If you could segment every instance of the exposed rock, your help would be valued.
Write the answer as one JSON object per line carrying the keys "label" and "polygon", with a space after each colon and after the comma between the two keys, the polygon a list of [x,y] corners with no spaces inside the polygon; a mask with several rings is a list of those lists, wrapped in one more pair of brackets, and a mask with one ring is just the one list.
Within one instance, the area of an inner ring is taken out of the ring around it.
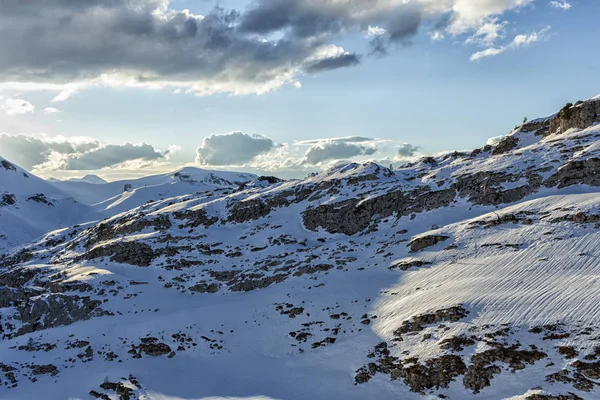
{"label": "exposed rock", "polygon": [[435,245],[441,242],[448,240],[451,237],[443,235],[428,235],[426,236],[422,236],[414,238],[409,244],[411,252],[416,252]]}
{"label": "exposed rock", "polygon": [[585,400],[582,398],[574,394],[562,395],[550,395],[534,394],[529,396],[524,400]]}
{"label": "exposed rock", "polygon": [[202,208],[198,209],[181,211],[174,213],[175,218],[181,220],[186,220],[189,221],[181,226],[184,228],[195,228],[201,225],[206,228],[218,222],[218,217],[209,217],[207,212]]}
{"label": "exposed rock", "polygon": [[551,187],[558,186],[558,188],[562,188],[578,184],[582,184],[592,186],[600,186],[600,158],[590,158],[583,161],[571,161],[556,171],[549,179],[544,182],[544,186]]}
{"label": "exposed rock", "polygon": [[51,294],[44,297],[36,297],[27,304],[22,304],[17,307],[18,314],[17,318],[25,324],[16,333],[16,337],[28,333],[59,326],[71,324],[78,321],[90,319],[91,317],[103,315],[104,312],[99,307],[100,301],[74,295],[58,294]]}
{"label": "exposed rock", "polygon": [[463,381],[465,388],[471,389],[474,393],[478,393],[485,387],[490,386],[490,381],[494,375],[500,373],[501,369],[493,363],[500,362],[508,364],[513,371],[520,370],[526,368],[525,363],[532,364],[546,357],[548,354],[535,350],[518,350],[518,346],[513,346],[509,347],[500,347],[475,354],[471,359],[471,362],[465,375]]}
{"label": "exposed rock", "polygon": [[389,269],[398,269],[402,271],[406,271],[411,268],[416,267],[421,267],[423,266],[433,264],[430,262],[419,260],[402,260],[397,262],[396,262],[389,267]]}
{"label": "exposed rock", "polygon": [[153,249],[147,244],[135,241],[131,241],[129,242],[119,242],[93,248],[81,257],[89,260],[102,257],[110,257],[111,261],[145,267],[149,266],[153,259],[157,256]]}
{"label": "exposed rock", "polygon": [[33,365],[29,366],[33,375],[44,375],[49,374],[53,376],[57,375],[59,372],[57,367],[53,365],[49,364],[45,364],[47,365]]}
{"label": "exposed rock", "polygon": [[569,103],[550,121],[549,133],[554,134],[560,134],[572,128],[584,129],[596,122],[600,122],[600,100],[590,100],[576,105]]}
{"label": "exposed rock", "polygon": [[491,154],[492,155],[494,156],[506,153],[512,150],[518,146],[518,140],[516,137],[512,136],[507,136],[501,140],[495,147]]}
{"label": "exposed rock", "polygon": [[413,317],[409,320],[403,322],[401,326],[394,331],[394,335],[401,337],[402,334],[413,332],[417,332],[423,330],[425,326],[444,321],[455,322],[465,318],[470,312],[461,306],[455,306],[449,308],[437,310],[437,311],[425,314],[418,315]]}

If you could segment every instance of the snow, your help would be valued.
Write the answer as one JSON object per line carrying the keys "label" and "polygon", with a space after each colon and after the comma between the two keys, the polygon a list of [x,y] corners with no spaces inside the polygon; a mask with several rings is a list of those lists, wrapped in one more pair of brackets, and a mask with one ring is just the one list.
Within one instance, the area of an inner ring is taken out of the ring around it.
{"label": "snow", "polygon": [[[46,182],[20,169],[0,169],[0,193],[14,193],[18,203],[0,208],[0,251],[11,257],[29,250],[30,260],[0,266],[0,282],[16,270],[17,276],[36,275],[18,288],[34,293],[27,301],[48,300],[55,294],[86,296],[99,301],[104,315],[16,336],[11,334],[23,326],[13,303],[0,308],[0,327],[5,335],[0,344],[1,363],[15,368],[18,385],[9,389],[6,375],[0,367],[0,399],[88,399],[92,389],[116,399],[116,393],[100,389],[102,382],[118,382],[133,390],[138,400],[180,400],[437,399],[439,394],[451,399],[524,400],[534,394],[576,394],[585,400],[600,399],[599,381],[590,377],[591,390],[581,390],[566,382],[550,382],[548,376],[564,369],[573,372],[574,362],[594,353],[600,327],[600,229],[600,187],[576,184],[563,189],[543,186],[521,199],[505,204],[476,204],[463,196],[448,205],[406,215],[372,219],[373,226],[351,236],[305,228],[303,214],[326,203],[340,209],[353,200],[358,213],[379,197],[397,191],[441,191],[466,176],[490,172],[513,176],[495,187],[506,192],[529,184],[523,173],[532,170],[545,180],[571,161],[599,157],[600,126],[542,138],[516,129],[517,148],[496,157],[485,151],[473,156],[447,154],[391,170],[372,163],[341,165],[303,179],[268,185],[253,175],[187,168],[173,173],[114,183]],[[414,356],[422,363],[455,354],[468,365],[476,355],[498,348],[538,349],[546,354],[541,360],[513,369],[506,362],[493,361],[498,370],[478,395],[466,389],[461,374],[445,387],[432,387],[416,394],[406,382],[379,371],[366,383],[354,384],[358,370],[379,361],[369,354],[384,341],[392,356],[407,363]],[[127,243],[145,245],[157,256],[144,266],[115,262],[110,255],[92,258],[93,251]],[[465,307],[467,317],[428,323],[398,337],[397,330],[406,323],[451,307]],[[169,346],[174,356],[132,355],[142,339],[152,337]],[[230,217],[236,206],[273,204],[265,215],[236,221]],[[442,235],[448,239],[417,252],[411,252],[410,242],[434,235]],[[246,292],[235,290],[235,283],[278,277],[282,280]],[[475,338],[475,343],[455,351],[441,347],[443,341],[459,337]],[[59,375],[31,375],[29,364],[57,366]],[[565,334],[548,339],[534,330],[544,325]],[[83,348],[72,347],[76,340],[89,342],[93,359],[87,360]],[[18,349],[31,343],[55,345],[47,351]],[[579,355],[569,360],[559,351],[561,346],[576,349]],[[27,200],[40,192],[54,205]],[[200,293],[192,288],[213,283],[217,290]],[[407,270],[392,268],[402,262],[414,262]],[[168,227],[150,223],[168,220]],[[119,357],[112,361],[106,355],[112,352]],[[308,334],[306,341],[299,340],[299,333]],[[138,388],[128,376],[139,379]],[[506,327],[508,333],[493,335]]]}

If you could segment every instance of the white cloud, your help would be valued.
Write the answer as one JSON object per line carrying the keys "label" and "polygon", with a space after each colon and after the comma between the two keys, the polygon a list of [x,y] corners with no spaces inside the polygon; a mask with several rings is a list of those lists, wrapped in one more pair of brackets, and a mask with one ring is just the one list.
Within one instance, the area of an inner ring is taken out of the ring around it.
{"label": "white cloud", "polygon": [[454,14],[448,26],[448,30],[455,35],[475,31],[488,22],[490,18],[500,15],[511,10],[517,10],[532,3],[534,0],[420,0],[426,2],[438,2],[441,9],[445,7],[450,8]]}
{"label": "white cloud", "polygon": [[36,107],[27,100],[19,99],[8,98],[3,100],[0,98],[2,100],[2,104],[0,106],[1,109],[4,110],[7,115],[11,116],[30,113],[33,113]]}
{"label": "white cloud", "polygon": [[330,140],[320,142],[309,147],[305,154],[304,163],[311,165],[315,165],[322,164],[323,162],[335,160],[336,161],[343,160],[360,156],[367,156],[375,154],[378,150],[376,146],[370,145],[366,145],[342,141]]}
{"label": "white cloud", "polygon": [[509,50],[517,49],[527,47],[536,42],[547,39],[550,26],[547,27],[537,32],[534,32],[528,35],[522,34],[515,36],[512,42],[506,45],[499,47],[491,47],[475,53],[471,55],[470,60],[473,61],[479,60],[486,57],[495,56]]}
{"label": "white cloud", "polygon": [[428,34],[432,41],[439,41],[445,39],[445,35],[440,30],[436,30],[432,32],[429,32]]}
{"label": "white cloud", "polygon": [[504,39],[504,29],[507,24],[507,21],[499,22],[497,18],[492,18],[477,29],[473,35],[469,37],[466,41],[467,44],[473,44],[473,43],[485,46],[491,45],[499,39]]}
{"label": "white cloud", "polygon": [[56,108],[52,107],[48,107],[44,109],[44,114],[53,114],[60,113],[60,110]]}
{"label": "white cloud", "polygon": [[202,145],[196,149],[197,156],[196,160],[199,164],[220,166],[227,165],[243,165],[252,161],[259,155],[270,152],[276,146],[274,141],[264,136],[256,135],[250,135],[240,132],[233,132],[224,134],[214,134],[204,138]]}
{"label": "white cloud", "polygon": [[78,88],[75,87],[71,88],[65,89],[59,92],[59,93],[50,101],[54,103],[59,102],[63,102],[69,99],[76,94],[79,90]]}
{"label": "white cloud", "polygon": [[553,7],[559,9],[565,10],[565,11],[570,9],[572,6],[570,3],[565,0],[561,0],[559,1],[551,1],[550,4]]}
{"label": "white cloud", "polygon": [[387,31],[385,29],[378,26],[368,26],[366,34],[367,37],[370,38],[381,36],[385,35]]}

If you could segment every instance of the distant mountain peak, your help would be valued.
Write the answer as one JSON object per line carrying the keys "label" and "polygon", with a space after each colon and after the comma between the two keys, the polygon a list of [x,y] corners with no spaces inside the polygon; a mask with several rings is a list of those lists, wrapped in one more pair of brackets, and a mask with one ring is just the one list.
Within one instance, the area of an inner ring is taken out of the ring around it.
{"label": "distant mountain peak", "polygon": [[89,175],[86,175],[82,178],[72,178],[67,180],[67,181],[74,182],[84,182],[92,184],[103,184],[107,183],[107,181],[96,175],[92,174],[87,174]]}

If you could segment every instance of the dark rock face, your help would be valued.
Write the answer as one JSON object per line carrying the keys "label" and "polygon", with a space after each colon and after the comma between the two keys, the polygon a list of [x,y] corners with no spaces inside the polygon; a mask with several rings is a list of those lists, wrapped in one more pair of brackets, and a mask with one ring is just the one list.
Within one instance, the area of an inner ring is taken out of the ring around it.
{"label": "dark rock face", "polygon": [[47,199],[45,195],[41,193],[39,193],[34,196],[29,197],[27,200],[28,201],[32,201],[36,202],[50,206],[54,206],[54,205],[51,201]]}
{"label": "dark rock face", "polygon": [[283,180],[273,176],[260,176],[258,179],[258,181],[262,182],[266,182],[271,185],[272,185],[283,182]]}
{"label": "dark rock face", "polygon": [[420,267],[431,264],[431,262],[428,262],[420,260],[411,260],[407,261],[400,261],[395,263],[388,268],[391,269],[398,269],[402,271],[406,271],[414,267]]}
{"label": "dark rock face", "polygon": [[303,220],[306,228],[314,231],[321,227],[331,233],[343,233],[349,235],[353,235],[367,228],[376,214],[380,218],[387,218],[395,213],[399,216],[405,216],[450,205],[455,198],[456,192],[452,189],[437,191],[431,191],[427,189],[421,189],[405,194],[399,190],[371,199],[362,202],[357,199],[353,199],[334,204],[321,205],[317,207],[308,209],[303,213]]}
{"label": "dark rock face", "polygon": [[596,158],[591,158],[584,161],[572,161],[561,168],[543,184],[548,187],[553,187],[558,185],[558,188],[562,188],[578,184],[583,184],[591,186],[600,186],[600,159]]}
{"label": "dark rock face", "polygon": [[175,218],[181,220],[187,220],[188,222],[181,227],[190,228],[195,228],[201,225],[205,227],[208,227],[218,222],[218,217],[209,217],[207,212],[203,209],[199,209],[197,210],[187,210],[182,212],[178,212],[174,213]]}
{"label": "dark rock face", "polygon": [[585,400],[582,398],[574,394],[562,395],[547,395],[535,394],[527,397],[526,400]]}
{"label": "dark rock face", "polygon": [[235,222],[241,223],[261,218],[269,214],[271,210],[271,208],[268,204],[263,201],[259,199],[253,199],[237,202],[233,207],[230,214],[229,220]]}
{"label": "dark rock face", "polygon": [[422,331],[426,325],[428,325],[443,321],[454,322],[458,321],[466,317],[470,312],[461,306],[449,307],[451,308],[442,309],[429,313],[415,316],[411,319],[403,322],[401,326],[394,331],[394,335],[400,337],[404,334]]}
{"label": "dark rock face", "polygon": [[220,285],[216,283],[207,284],[206,282],[202,282],[190,287],[189,286],[189,290],[193,292],[202,293],[214,293],[218,292]]}
{"label": "dark rock face", "polygon": [[[148,227],[154,227],[155,230],[164,231],[168,230],[173,225],[167,215],[162,215],[155,218],[146,218],[141,214],[135,214],[137,215],[130,216],[106,223],[101,223],[90,231],[89,236],[94,238],[92,239],[89,244],[110,240],[119,237],[139,232]],[[178,216],[176,213],[176,219]]]}
{"label": "dark rock face", "polygon": [[437,358],[427,360],[423,363],[419,363],[417,358],[406,360],[400,360],[399,358],[391,356],[386,342],[383,342],[375,347],[375,351],[370,356],[377,357],[379,361],[370,363],[366,366],[358,370],[354,380],[356,384],[366,383],[377,373],[389,374],[392,380],[402,379],[406,385],[410,387],[413,392],[423,393],[429,389],[434,389],[447,388],[454,379],[467,371],[467,367],[460,357],[455,355],[444,355]]}
{"label": "dark rock face", "polygon": [[97,300],[93,300],[88,297],[83,297],[74,295],[58,294],[51,294],[43,298],[37,297],[27,305],[24,304],[17,307],[18,315],[18,319],[25,324],[16,332],[15,336],[19,336],[25,334],[41,330],[59,326],[68,325],[78,321],[89,319],[94,316],[101,316],[103,313],[99,306],[101,302]]}
{"label": "dark rock face", "polygon": [[516,137],[512,136],[507,136],[501,140],[495,147],[491,154],[494,156],[503,154],[508,152],[512,150],[518,146],[518,140]]}
{"label": "dark rock face", "polygon": [[14,165],[7,161],[3,159],[1,161],[0,159],[0,164],[4,169],[8,171],[9,170],[16,171],[16,167]]}
{"label": "dark rock face", "polygon": [[42,375],[49,374],[53,376],[57,375],[59,372],[57,367],[53,365],[49,364],[45,364],[47,365],[34,365],[30,366],[32,374],[35,375]]}
{"label": "dark rock face", "polygon": [[415,238],[410,242],[408,246],[410,246],[411,252],[417,252],[424,249],[435,245],[441,242],[448,240],[451,237],[442,235],[426,235],[428,236],[423,236]]}
{"label": "dark rock face", "polygon": [[265,288],[275,283],[279,283],[284,282],[288,275],[282,274],[276,274],[278,275],[268,276],[257,279],[248,279],[242,280],[230,286],[230,290],[236,292],[246,292],[255,290]]}
{"label": "dark rock face", "polygon": [[14,194],[8,193],[3,193],[1,198],[0,201],[0,207],[3,206],[7,206],[16,204],[16,198]]}
{"label": "dark rock face", "polygon": [[568,104],[550,121],[549,133],[560,134],[572,128],[584,129],[590,126],[596,122],[600,122],[600,100],[590,100],[576,105]]}
{"label": "dark rock face", "polygon": [[94,248],[83,255],[82,258],[89,259],[89,260],[102,257],[110,257],[111,261],[121,263],[129,264],[144,267],[149,266],[153,259],[157,256],[152,248],[147,244],[134,241],[130,242],[122,242]]}
{"label": "dark rock face", "polygon": [[506,348],[500,347],[475,354],[471,359],[471,363],[464,377],[463,381],[465,388],[471,389],[474,393],[478,393],[485,387],[490,386],[490,381],[494,375],[500,373],[501,369],[493,363],[499,362],[508,364],[513,371],[520,370],[526,368],[525,363],[532,364],[546,357],[547,354],[534,350],[529,351],[525,350],[519,350],[517,345]]}
{"label": "dark rock face", "polygon": [[522,125],[520,129],[521,131],[526,133],[531,132],[535,132],[535,136],[545,135],[549,132],[551,119],[546,119],[528,122]]}

